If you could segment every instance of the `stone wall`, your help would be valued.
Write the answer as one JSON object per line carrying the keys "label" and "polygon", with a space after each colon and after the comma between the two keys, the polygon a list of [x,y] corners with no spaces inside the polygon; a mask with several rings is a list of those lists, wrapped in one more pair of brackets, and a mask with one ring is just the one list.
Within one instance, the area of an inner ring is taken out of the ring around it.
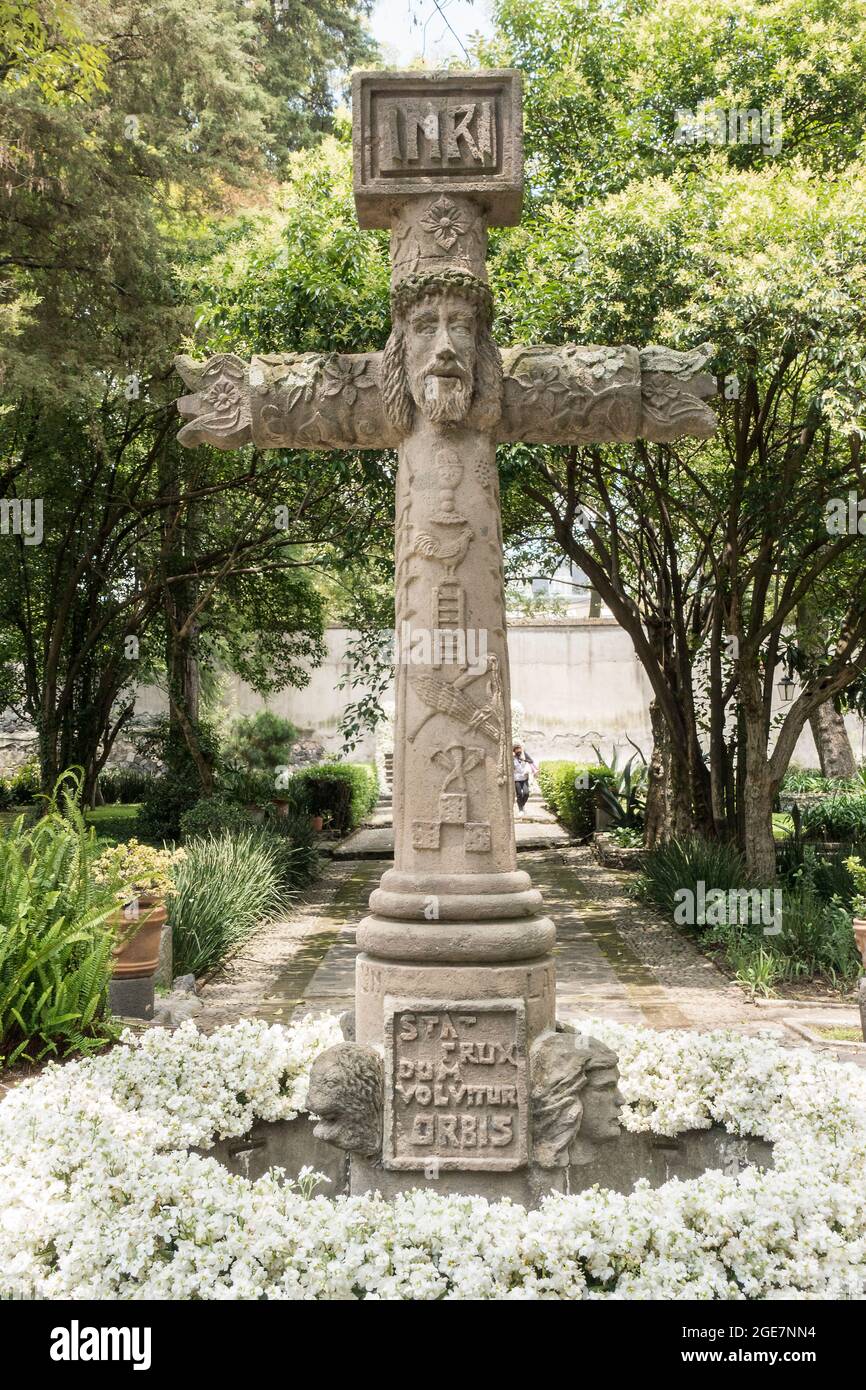
{"label": "stone wall", "polygon": [[[630,738],[649,756],[652,742],[649,721],[650,688],[627,635],[612,618],[514,619],[509,624],[509,646],[515,726],[535,760],[554,758],[594,759],[594,744],[608,756],[614,747],[627,748]],[[346,628],[332,627],[325,634],[326,655],[322,665],[313,671],[307,688],[282,692],[267,699],[268,709],[292,719],[312,748],[321,747],[326,754],[338,754],[342,742],[337,728],[344,709],[359,693],[338,687],[349,667],[345,655],[351,634]],[[0,717],[0,773],[8,773],[35,755],[35,736],[11,717]],[[253,714],[266,703],[237,678],[226,678],[224,685],[227,723],[242,714]],[[138,719],[165,713],[164,696],[153,688],[143,688],[137,701]],[[866,757],[866,725],[857,715],[847,715],[846,722],[856,759]],[[799,741],[793,762],[801,766],[818,767],[818,758],[808,727]],[[377,761],[376,737],[367,735],[353,755],[358,760]],[[136,757],[131,739],[120,740],[111,763],[130,763]]]}
{"label": "stone wall", "polygon": [[[772,1144],[752,1136],[736,1137],[717,1125],[705,1130],[690,1130],[672,1138],[646,1133],[623,1133],[619,1139],[603,1147],[593,1164],[569,1167],[566,1187],[573,1193],[598,1184],[626,1194],[644,1177],[654,1189],[674,1178],[685,1181],[714,1169],[734,1176],[748,1165],[773,1168]],[[324,1193],[331,1198],[349,1192],[348,1164],[344,1152],[314,1136],[312,1120],[304,1113],[292,1121],[257,1122],[249,1133],[241,1138],[219,1140],[211,1149],[195,1151],[215,1158],[232,1172],[254,1181],[276,1166],[284,1169],[289,1179],[295,1178],[305,1165],[331,1179]],[[449,1174],[443,1172],[432,1184],[439,1182],[442,1190],[459,1188],[448,1181]],[[394,1175],[381,1171],[381,1189],[388,1196],[388,1179]],[[425,1186],[424,1174],[418,1173],[418,1186]]]}

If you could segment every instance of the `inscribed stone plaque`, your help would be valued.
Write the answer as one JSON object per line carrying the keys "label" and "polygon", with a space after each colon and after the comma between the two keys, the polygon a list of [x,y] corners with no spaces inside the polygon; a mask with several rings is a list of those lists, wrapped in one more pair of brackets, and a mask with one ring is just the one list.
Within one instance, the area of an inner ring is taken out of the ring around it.
{"label": "inscribed stone plaque", "polygon": [[527,1084],[525,1005],[521,999],[472,1001],[408,1000],[386,996],[384,1003],[385,1033],[385,1110],[383,1162],[386,1169],[512,1170],[526,1165],[528,1155]]}
{"label": "inscribed stone plaque", "polygon": [[364,72],[353,76],[354,197],[361,227],[389,227],[393,203],[406,195],[453,192],[482,195],[491,225],[511,225],[520,220],[523,182],[520,74],[510,70],[493,70],[474,73]]}

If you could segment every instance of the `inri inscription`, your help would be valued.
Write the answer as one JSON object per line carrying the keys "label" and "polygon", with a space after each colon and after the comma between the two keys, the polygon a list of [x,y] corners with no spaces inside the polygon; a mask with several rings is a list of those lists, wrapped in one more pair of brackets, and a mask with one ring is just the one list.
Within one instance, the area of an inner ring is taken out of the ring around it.
{"label": "inri inscription", "polygon": [[389,227],[402,198],[455,191],[480,198],[490,224],[507,225],[519,221],[522,196],[522,165],[520,75],[510,71],[487,71],[482,78],[460,74],[413,73],[360,73],[353,76],[354,187],[359,223],[366,227]]}
{"label": "inri inscription", "polygon": [[397,1000],[385,997],[385,1048],[386,1068],[383,1164],[392,1169],[516,1169],[527,1162],[527,1091],[525,1007],[521,999],[470,1001]]}

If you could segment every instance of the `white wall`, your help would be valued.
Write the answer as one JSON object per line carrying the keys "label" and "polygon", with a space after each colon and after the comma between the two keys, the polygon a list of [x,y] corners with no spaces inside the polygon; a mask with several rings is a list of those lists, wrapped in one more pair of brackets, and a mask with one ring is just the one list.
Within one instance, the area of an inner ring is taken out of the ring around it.
{"label": "white wall", "polygon": [[[609,616],[595,619],[556,618],[511,620],[509,632],[513,705],[519,706],[521,736],[534,758],[575,757],[591,760],[595,743],[608,755],[614,746],[627,748],[629,737],[649,756],[652,744],[648,713],[651,690],[626,633]],[[325,634],[326,656],[322,665],[311,672],[310,684],[302,690],[287,690],[264,701],[235,677],[223,683],[228,720],[266,706],[292,720],[302,733],[320,742],[328,753],[338,753],[342,742],[336,727],[346,706],[359,693],[337,688],[348,667],[345,654],[351,633],[346,628],[332,627]],[[845,719],[856,759],[866,757],[866,730],[857,715]],[[794,763],[815,768],[819,762],[808,728],[798,744]],[[138,713],[163,712],[165,700],[159,692],[149,687],[139,692]],[[352,756],[371,761],[375,758],[375,736],[366,736]]]}

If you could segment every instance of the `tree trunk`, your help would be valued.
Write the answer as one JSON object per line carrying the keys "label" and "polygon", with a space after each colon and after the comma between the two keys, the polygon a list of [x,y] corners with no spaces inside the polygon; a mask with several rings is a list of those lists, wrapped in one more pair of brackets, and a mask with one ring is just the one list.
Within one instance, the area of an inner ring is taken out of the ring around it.
{"label": "tree trunk", "polygon": [[[842,716],[834,708],[831,700],[827,700],[814,711],[808,719],[818,754],[822,775],[826,777],[853,777],[856,772],[856,765]],[[824,654],[823,625],[817,613],[815,599],[807,598],[798,605],[797,615],[799,644],[819,666]]]}
{"label": "tree trunk", "polygon": [[743,845],[748,871],[762,888],[774,883],[776,872],[775,842],[772,824],[772,809],[777,787],[768,763],[768,739],[759,672],[754,667],[746,668],[745,661],[740,662],[740,680],[742,723],[745,737],[740,744],[739,756],[744,765],[740,792],[742,813]]}
{"label": "tree trunk", "polygon": [[170,452],[163,465],[162,484],[168,504],[166,524],[172,530],[172,544],[166,548],[165,564],[166,582],[164,587],[165,645],[170,732],[185,741],[205,796],[212,796],[214,785],[213,768],[201,745],[197,732],[200,718],[200,674],[198,656],[198,625],[194,618],[198,594],[197,580],[191,573],[181,581],[169,582],[195,553],[196,541],[195,517],[192,505],[181,516],[179,464],[176,455]]}
{"label": "tree trunk", "polygon": [[842,715],[834,708],[831,699],[820,704],[810,717],[809,722],[818,753],[822,775],[829,778],[840,777],[853,777],[856,772],[856,764]]}
{"label": "tree trunk", "polygon": [[650,706],[650,716],[654,739],[653,751],[649,769],[645,822],[646,844],[650,848],[693,834],[695,828],[692,813],[688,769],[681,758],[673,756],[668,726],[657,701],[653,700]]}

